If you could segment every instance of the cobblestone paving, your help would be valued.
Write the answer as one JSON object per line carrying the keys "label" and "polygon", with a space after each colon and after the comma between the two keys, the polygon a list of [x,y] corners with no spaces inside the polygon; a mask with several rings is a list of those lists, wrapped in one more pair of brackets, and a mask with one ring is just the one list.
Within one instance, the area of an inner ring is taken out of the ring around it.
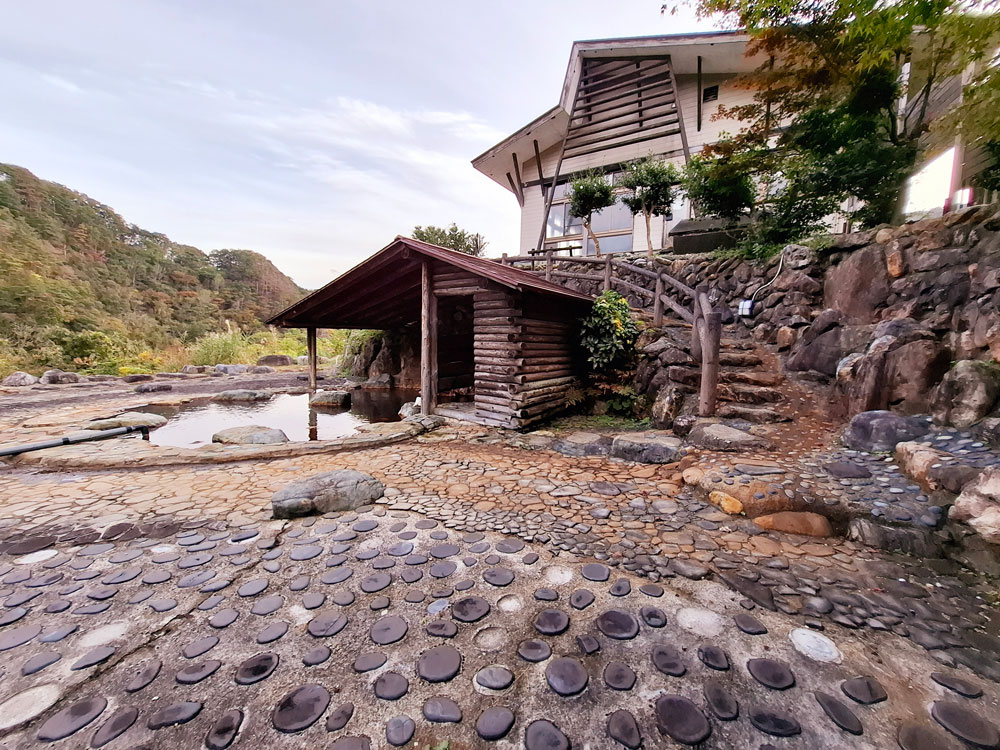
{"label": "cobblestone paving", "polygon": [[[322,745],[333,748],[407,747],[592,748],[698,745],[707,748],[958,748],[960,738],[983,747],[997,747],[998,685],[966,671],[943,666],[926,651],[890,633],[816,632],[713,581],[674,579],[665,586],[499,533],[459,532],[416,513],[375,508],[337,517],[233,526],[219,521],[164,522],[147,528],[122,524],[103,539],[88,542],[83,525],[60,543],[25,535],[17,548],[7,547],[0,572],[5,605],[0,635],[0,746],[207,748]],[[925,610],[925,588],[903,584],[883,595],[904,609]],[[840,581],[834,607],[855,597],[849,581]]]}

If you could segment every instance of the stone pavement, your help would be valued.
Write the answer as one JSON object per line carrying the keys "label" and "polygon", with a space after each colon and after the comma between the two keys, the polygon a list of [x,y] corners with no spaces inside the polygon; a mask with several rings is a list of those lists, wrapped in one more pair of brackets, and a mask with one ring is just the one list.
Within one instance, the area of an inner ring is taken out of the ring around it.
{"label": "stone pavement", "polygon": [[[402,443],[346,453],[202,465],[43,472],[25,467],[0,467],[0,748],[54,746],[128,748],[296,746],[312,740],[340,750],[401,743],[413,748],[609,748],[699,743],[708,748],[959,748],[962,739],[995,748],[1000,649],[996,591],[952,561],[886,554],[841,537],[817,538],[768,531],[710,503],[700,480],[716,476],[730,490],[750,475],[823,502],[838,492],[905,509],[919,495],[878,456],[837,452],[830,423],[805,418],[771,428],[777,451],[745,455],[693,452],[675,464],[648,465],[520,448],[525,441],[482,428],[449,426]],[[373,473],[388,488],[379,505],[349,516],[281,522],[270,520],[269,496],[288,482],[341,467]],[[873,477],[843,484],[826,470],[839,459],[870,467]],[[954,436],[937,442],[955,454],[978,449]],[[128,454],[128,439],[99,444],[107,455]],[[52,421],[72,420],[79,404]]]}
{"label": "stone pavement", "polygon": [[[218,748],[323,746],[338,749],[400,746],[454,750],[477,747],[546,749],[698,746],[708,748],[959,748],[959,739],[997,748],[998,686],[967,671],[941,665],[929,651],[887,632],[866,634],[835,627],[822,634],[785,615],[754,604],[718,581],[675,579],[663,585],[495,532],[460,532],[415,513],[375,507],[340,517],[234,525],[203,519],[146,526],[119,525],[103,540],[87,541],[84,527],[59,542],[28,536],[6,550],[0,571],[5,598],[0,630],[0,747]],[[913,585],[884,594],[904,607],[919,608],[924,588]],[[840,583],[834,607],[856,595]]]}

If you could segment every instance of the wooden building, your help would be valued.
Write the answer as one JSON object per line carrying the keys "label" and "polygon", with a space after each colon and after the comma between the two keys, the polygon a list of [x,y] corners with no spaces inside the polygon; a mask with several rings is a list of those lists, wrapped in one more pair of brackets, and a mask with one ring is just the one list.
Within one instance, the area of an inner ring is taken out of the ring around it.
{"label": "wooden building", "polygon": [[[577,381],[580,364],[577,347],[580,319],[591,310],[592,297],[560,286],[530,272],[399,236],[393,242],[351,270],[269,319],[269,325],[308,329],[311,388],[316,386],[316,328],[339,329],[419,330],[421,343],[421,409],[424,414],[436,413],[505,428],[524,428],[564,408],[568,391]],[[472,400],[464,403],[438,403],[441,390],[471,389]]]}

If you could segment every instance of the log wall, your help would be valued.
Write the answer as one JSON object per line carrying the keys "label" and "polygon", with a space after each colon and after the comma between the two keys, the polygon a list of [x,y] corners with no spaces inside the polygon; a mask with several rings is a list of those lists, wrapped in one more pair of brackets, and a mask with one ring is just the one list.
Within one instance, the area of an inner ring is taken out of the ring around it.
{"label": "log wall", "polygon": [[565,407],[567,391],[577,382],[577,365],[574,353],[575,319],[565,302],[531,294],[523,294],[490,284],[474,296],[474,323],[475,403],[477,419],[488,424],[515,429],[524,428],[549,416]]}

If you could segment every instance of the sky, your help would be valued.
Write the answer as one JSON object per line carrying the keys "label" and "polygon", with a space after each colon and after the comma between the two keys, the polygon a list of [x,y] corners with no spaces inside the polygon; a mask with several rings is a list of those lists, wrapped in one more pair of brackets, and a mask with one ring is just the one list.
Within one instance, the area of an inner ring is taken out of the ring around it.
{"label": "sky", "polygon": [[688,8],[662,16],[658,0],[506,0],[494,3],[301,0],[43,1],[6,4],[0,29],[0,162],[16,164],[111,206],[131,223],[201,249],[242,248],[260,251],[302,286],[315,289],[416,225],[457,225],[486,236],[490,255],[517,251],[519,212],[514,196],[471,167],[471,159],[556,104],[573,40],[686,32],[710,28]]}

